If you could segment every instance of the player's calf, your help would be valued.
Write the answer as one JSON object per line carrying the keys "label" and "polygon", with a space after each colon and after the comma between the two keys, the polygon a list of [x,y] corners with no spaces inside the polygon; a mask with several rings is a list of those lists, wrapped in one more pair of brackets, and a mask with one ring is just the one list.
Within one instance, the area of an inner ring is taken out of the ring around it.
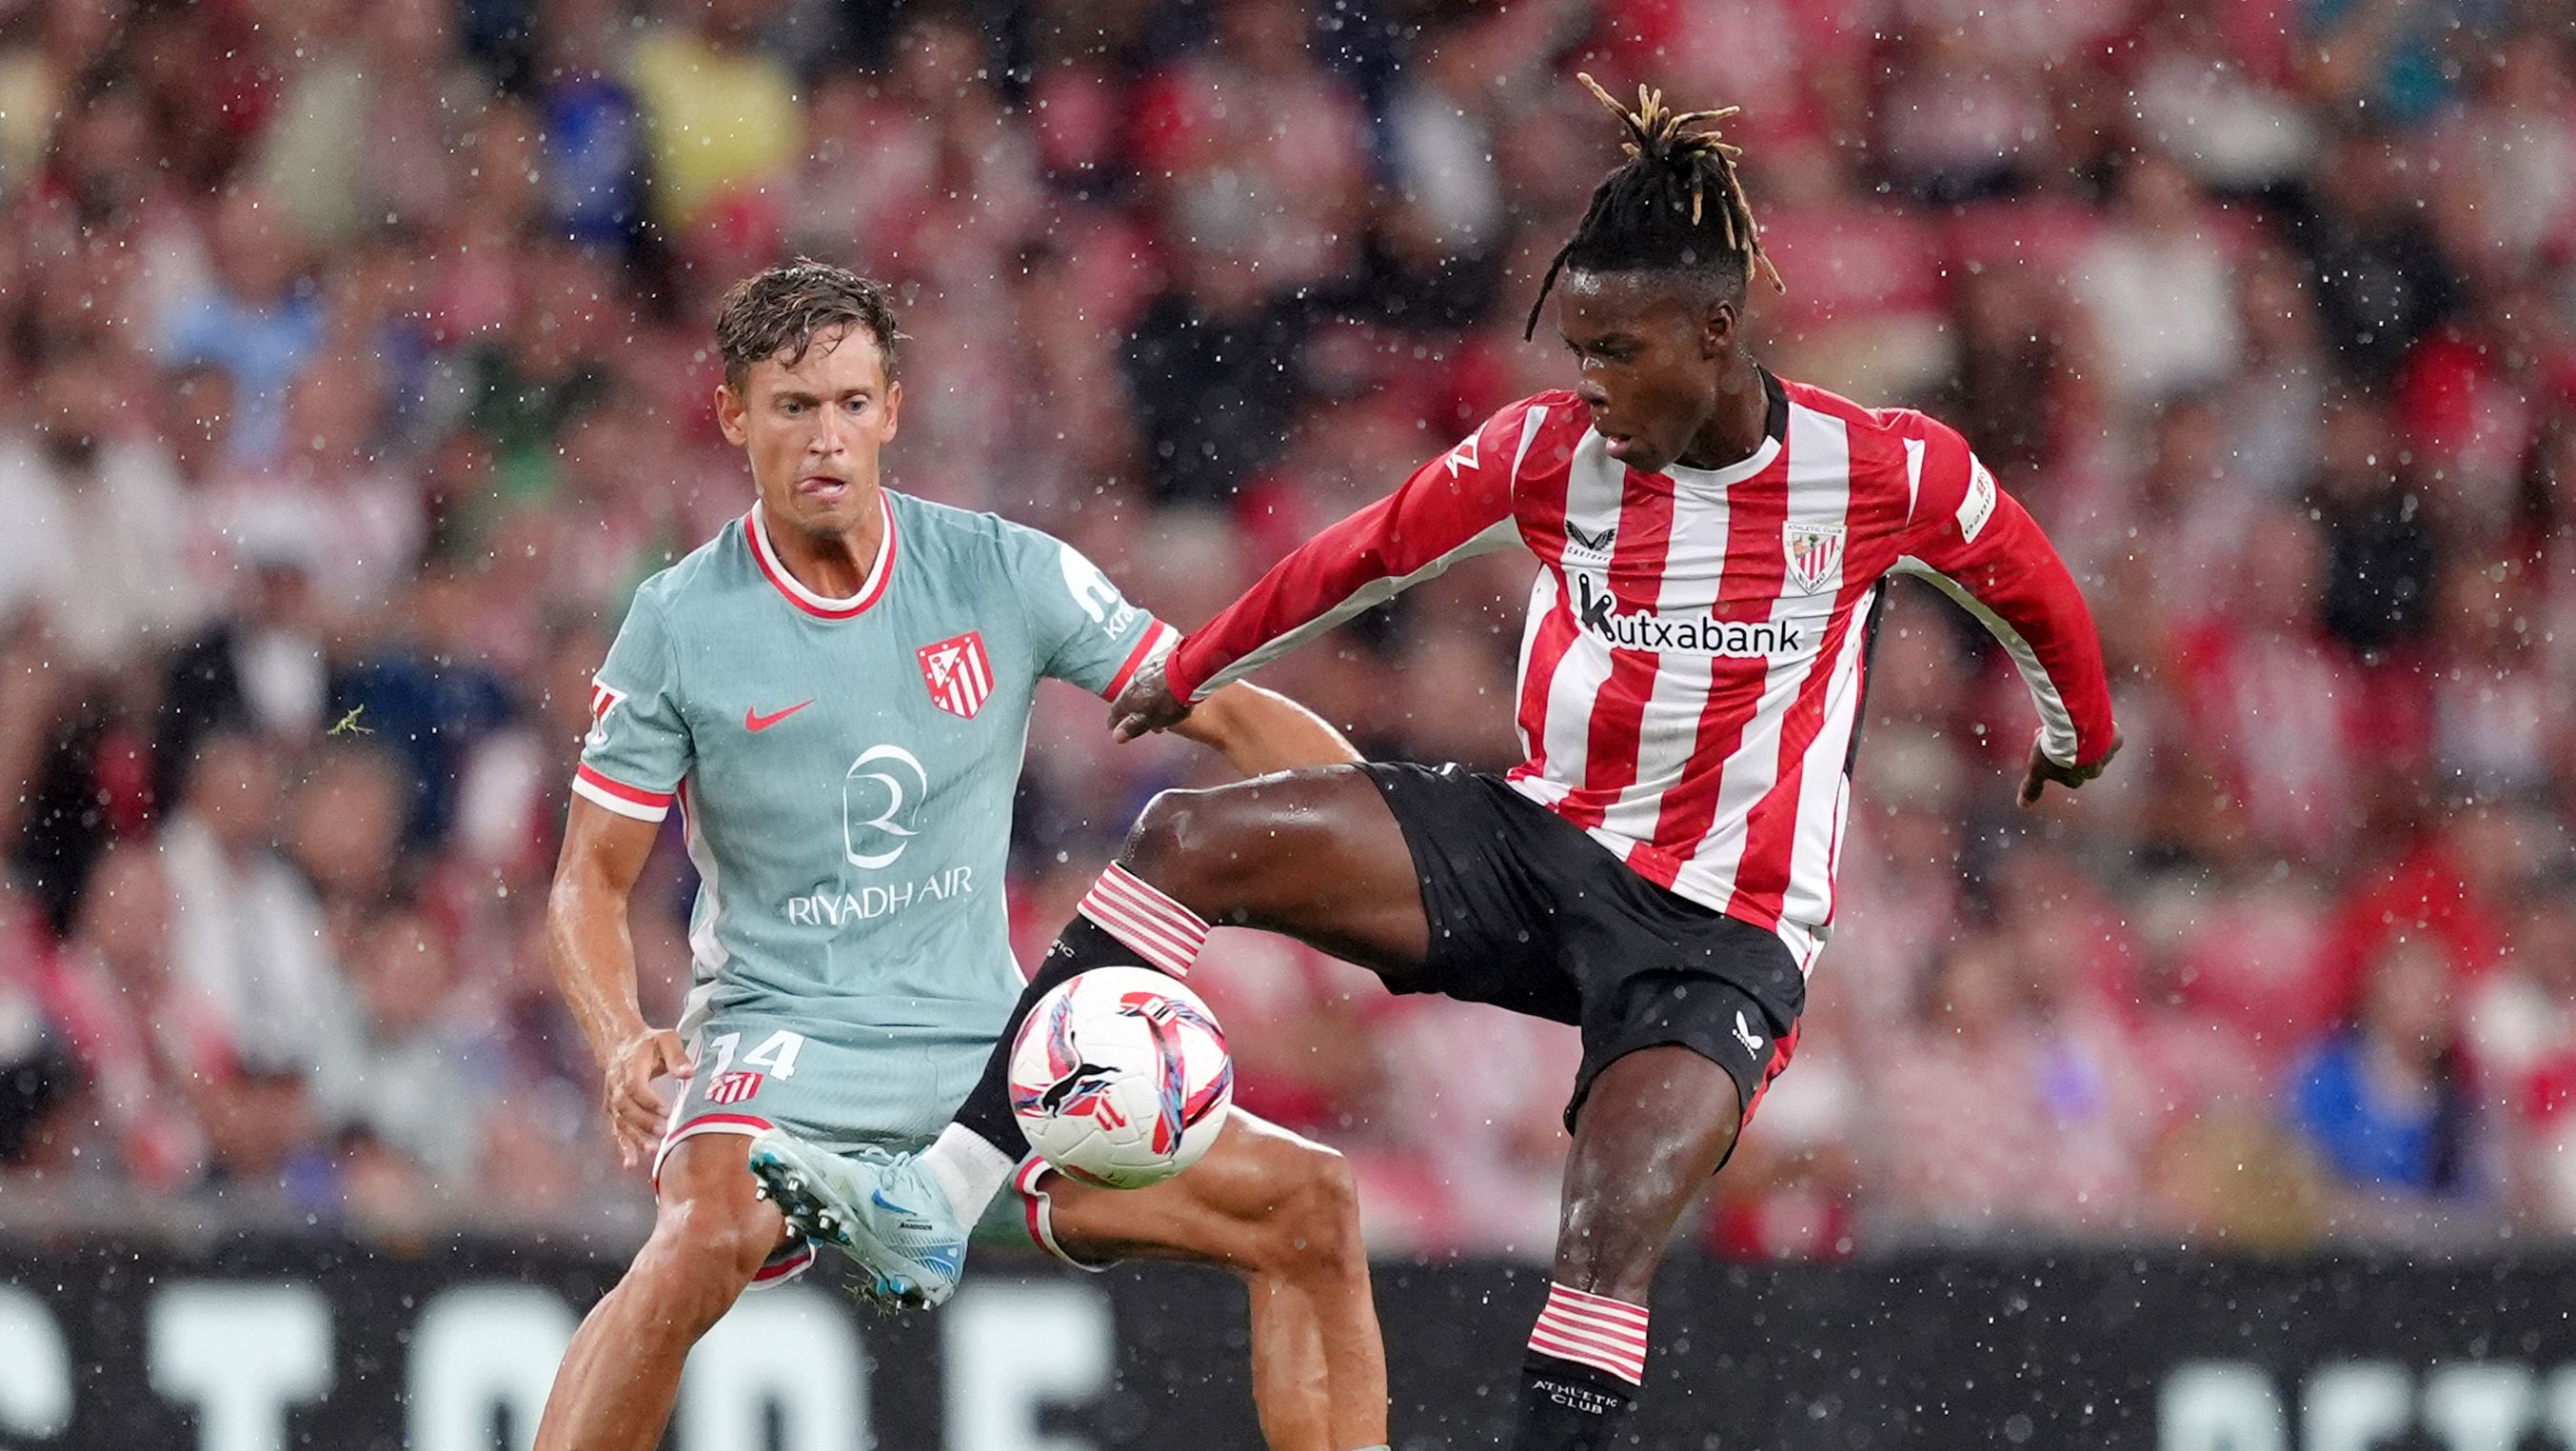
{"label": "player's calf", "polygon": [[[1277,1448],[1313,1447],[1334,1451],[1386,1441],[1386,1384],[1355,1179],[1346,1159],[1328,1148],[1282,1133],[1246,1139],[1262,1181],[1256,1193],[1231,1195],[1242,1234],[1240,1269],[1246,1281],[1253,1332],[1254,1390],[1267,1442]],[[1248,1124],[1240,1120],[1227,1131],[1240,1133]]]}
{"label": "player's calf", "polygon": [[1221,1265],[1242,1274],[1249,1289],[1255,1398],[1266,1444],[1282,1451],[1342,1451],[1384,1445],[1386,1437],[1386,1379],[1353,1174],[1339,1153],[1236,1110],[1209,1154],[1184,1175],[1140,1191],[1113,1191],[1056,1182],[1053,1209],[1054,1234],[1067,1253],[1088,1264],[1124,1259],[1160,1259]]}
{"label": "player's calf", "polygon": [[563,1359],[535,1438],[536,1451],[646,1451],[660,1443],[686,1354],[760,1275],[785,1233],[777,1211],[756,1199],[744,1165],[746,1140],[725,1134],[679,1144],[663,1168],[654,1230],[616,1287],[587,1316]]}
{"label": "player's calf", "polygon": [[1356,1179],[1346,1158],[1329,1148],[1280,1134],[1278,1147],[1265,1146],[1263,1168],[1270,1190],[1255,1203],[1250,1269],[1300,1283],[1367,1281],[1367,1258],[1361,1227]]}
{"label": "player's calf", "polygon": [[1533,1329],[1523,1363],[1522,1400],[1513,1451],[1592,1451],[1616,1444],[1643,1382],[1649,1320],[1645,1300],[1678,1217],[1730,1152],[1742,1125],[1743,1091],[1728,1070],[1690,1047],[1666,1042],[1625,1053],[1598,1072],[1583,1100],[1567,1165],[1565,1204],[1550,1295]]}

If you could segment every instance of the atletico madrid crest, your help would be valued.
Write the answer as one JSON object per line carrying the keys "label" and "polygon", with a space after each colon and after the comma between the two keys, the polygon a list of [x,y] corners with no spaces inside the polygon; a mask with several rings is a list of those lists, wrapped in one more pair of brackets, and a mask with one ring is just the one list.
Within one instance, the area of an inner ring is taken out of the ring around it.
{"label": "atletico madrid crest", "polygon": [[712,1105],[729,1105],[742,1103],[756,1096],[765,1079],[762,1073],[749,1071],[733,1071],[721,1075],[710,1088],[706,1099]]}
{"label": "atletico madrid crest", "polygon": [[979,631],[971,632],[919,648],[917,655],[931,699],[940,709],[964,718],[973,718],[993,689],[991,668]]}
{"label": "atletico madrid crest", "polygon": [[1785,530],[1788,578],[1799,589],[1811,593],[1820,589],[1836,574],[1845,539],[1845,526],[1841,524],[1793,524]]}

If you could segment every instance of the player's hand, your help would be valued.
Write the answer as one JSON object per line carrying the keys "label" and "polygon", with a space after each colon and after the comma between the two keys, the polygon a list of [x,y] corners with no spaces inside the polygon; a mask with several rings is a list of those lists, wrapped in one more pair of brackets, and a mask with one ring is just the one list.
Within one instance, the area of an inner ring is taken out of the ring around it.
{"label": "player's hand", "polygon": [[664,1075],[685,1080],[694,1071],[682,1039],[672,1030],[646,1029],[620,1045],[610,1058],[604,1074],[604,1106],[623,1166],[631,1169],[648,1161],[669,1110],[652,1084]]}
{"label": "player's hand", "polygon": [[2099,776],[2118,753],[2124,742],[2116,730],[2110,748],[2094,761],[2083,766],[2066,766],[2049,759],[2034,739],[2027,771],[2019,793],[2019,804],[2025,808],[2039,801],[2046,784],[2054,782],[2072,790]]}
{"label": "player's hand", "polygon": [[1112,705],[1111,717],[1115,739],[1122,745],[1146,734],[1166,730],[1189,716],[1193,708],[1176,697],[1166,681],[1165,660],[1159,659],[1144,664]]}

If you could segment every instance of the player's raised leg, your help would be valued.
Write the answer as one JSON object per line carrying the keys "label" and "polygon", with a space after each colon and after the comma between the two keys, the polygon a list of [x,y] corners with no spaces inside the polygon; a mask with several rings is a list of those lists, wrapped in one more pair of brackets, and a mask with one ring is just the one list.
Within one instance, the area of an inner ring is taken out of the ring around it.
{"label": "player's raised leg", "polygon": [[1214,1147],[1186,1173],[1148,1189],[1121,1192],[1082,1185],[1055,1174],[1045,1180],[1055,1243],[1081,1261],[1160,1259],[1220,1265],[1243,1274],[1249,1290],[1255,1399],[1265,1440],[1276,1451],[1343,1451],[1383,1445],[1388,1439],[1386,1368],[1350,1169],[1337,1153],[1235,1109]]}
{"label": "player's raised leg", "polygon": [[1274,775],[1207,790],[1165,792],[1148,805],[1117,861],[1105,870],[1026,988],[977,1083],[952,1123],[928,1151],[883,1162],[836,1161],[764,1135],[751,1164],[801,1229],[845,1248],[913,1303],[938,1304],[954,1291],[971,1226],[1017,1166],[1024,1146],[1008,1097],[1008,1060],[1020,1024],[1045,992],[1085,970],[1138,963],[1181,977],[1195,961],[1212,923],[1279,931],[1376,971],[1394,985],[1406,983],[1427,952],[1429,930],[1410,850],[1379,789],[1359,766],[1332,766]]}
{"label": "player's raised leg", "polygon": [[1091,967],[1137,962],[1185,977],[1212,926],[1241,926],[1282,933],[1378,973],[1393,986],[1404,987],[1425,959],[1430,931],[1409,847],[1380,790],[1359,766],[1332,766],[1194,791],[1166,791],[1149,802],[1116,861],[1105,871],[1036,972],[986,1070],[956,1120],[988,1143],[1008,1148],[1018,1141],[1007,1089],[1008,1046],[1029,1009],[1052,987]]}
{"label": "player's raised leg", "polygon": [[1686,1046],[1647,1047],[1615,1060],[1596,1077],[1578,1117],[1564,1182],[1563,1210],[1550,1295],[1528,1343],[1514,1451],[1591,1451],[1613,1445],[1643,1380],[1651,1282],[1679,1215],[1724,1161],[1741,1126],[1740,1086],[1724,1067]]}
{"label": "player's raised leg", "polygon": [[676,1145],[662,1166],[654,1230],[620,1282],[584,1319],[558,1372],[535,1438],[536,1451],[645,1451],[660,1444],[688,1351],[729,1309],[785,1238],[786,1225],[775,1208],[756,1197],[754,1180],[744,1170],[748,1139],[723,1133],[688,1139]]}

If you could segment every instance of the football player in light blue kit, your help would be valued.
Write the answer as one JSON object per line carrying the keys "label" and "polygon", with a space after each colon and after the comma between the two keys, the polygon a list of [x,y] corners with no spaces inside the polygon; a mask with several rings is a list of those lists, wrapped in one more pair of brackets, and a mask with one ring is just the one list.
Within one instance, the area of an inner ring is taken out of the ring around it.
{"label": "football player in light blue kit", "polygon": [[[653,1170],[659,1204],[651,1238],[569,1347],[536,1438],[540,1451],[643,1451],[660,1443],[687,1350],[749,1285],[787,1279],[814,1259],[746,1171],[753,1134],[822,1155],[918,1148],[942,1128],[975,1079],[1025,981],[1008,948],[1004,873],[1013,798],[1037,681],[1053,676],[1110,698],[1174,636],[1071,548],[1033,529],[903,496],[879,486],[879,450],[897,431],[896,323],[882,288],[839,268],[803,260],[750,278],[729,294],[716,330],[727,378],[716,399],[723,434],[748,454],[758,502],[717,537],[641,586],[599,676],[547,924],[556,973],[604,1071],[604,1105],[623,1157]],[[1349,1175],[1336,1155],[1236,1110],[1206,1160],[1167,1184],[1125,1193],[1072,1184],[1031,1158],[1014,1176],[998,1223],[1081,1266],[1136,1255],[1223,1264],[1251,1281],[1255,1401],[1273,1447],[1345,1451],[1386,1442],[1386,1379]],[[690,927],[696,982],[676,1030],[649,1027],[639,1010],[626,907],[663,819],[676,804],[701,884]],[[1350,747],[1321,720],[1277,695],[1235,686],[1192,716],[1196,736],[1248,774],[1352,759]],[[668,1105],[653,1085],[679,1080]]]}

